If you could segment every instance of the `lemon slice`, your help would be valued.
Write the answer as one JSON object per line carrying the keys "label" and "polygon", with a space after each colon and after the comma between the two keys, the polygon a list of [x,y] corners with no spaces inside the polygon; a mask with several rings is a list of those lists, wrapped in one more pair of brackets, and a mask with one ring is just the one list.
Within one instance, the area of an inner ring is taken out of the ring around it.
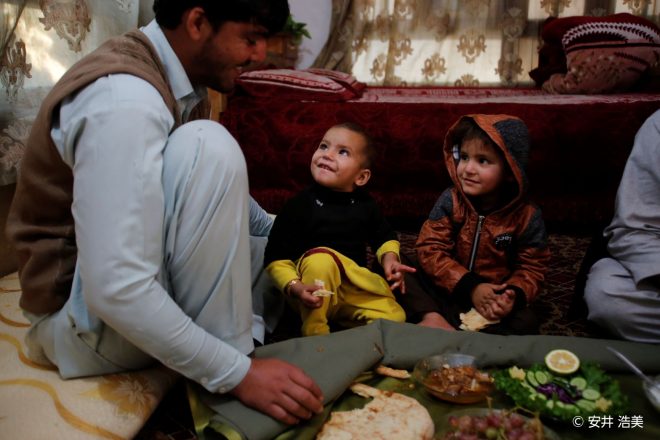
{"label": "lemon slice", "polygon": [[545,357],[545,363],[550,371],[560,374],[570,374],[576,372],[580,365],[579,359],[573,352],[563,349],[556,349],[549,352]]}

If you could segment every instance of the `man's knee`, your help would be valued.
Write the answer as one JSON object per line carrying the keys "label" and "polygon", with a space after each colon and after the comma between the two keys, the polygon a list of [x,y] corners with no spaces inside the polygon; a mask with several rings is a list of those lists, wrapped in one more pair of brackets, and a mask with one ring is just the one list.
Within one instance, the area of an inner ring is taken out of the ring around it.
{"label": "man's knee", "polygon": [[612,288],[613,280],[612,280],[607,259],[601,259],[592,266],[589,272],[584,291],[584,297],[588,310],[588,318],[593,321],[610,321],[622,312],[616,309],[608,298],[607,290]]}
{"label": "man's knee", "polygon": [[228,173],[246,173],[246,165],[242,151],[235,138],[219,123],[209,120],[196,120],[179,126],[169,137],[164,153],[165,168],[171,167],[195,169],[195,172],[206,169],[215,174]]}

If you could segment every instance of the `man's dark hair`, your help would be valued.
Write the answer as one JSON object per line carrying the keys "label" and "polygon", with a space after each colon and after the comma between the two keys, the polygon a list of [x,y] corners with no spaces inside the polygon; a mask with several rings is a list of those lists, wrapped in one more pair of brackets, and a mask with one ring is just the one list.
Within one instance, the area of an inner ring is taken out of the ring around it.
{"label": "man's dark hair", "polygon": [[282,29],[290,12],[287,0],[155,0],[153,6],[155,17],[159,25],[168,29],[175,29],[180,23],[185,11],[194,7],[201,7],[205,12],[207,18],[216,31],[223,23],[228,21],[254,23],[265,27],[269,34],[274,34]]}
{"label": "man's dark hair", "polygon": [[364,149],[365,162],[363,165],[364,168],[368,169],[372,167],[376,159],[377,153],[374,143],[373,139],[364,127],[354,122],[349,121],[338,124],[331,128],[343,128],[349,130],[362,136],[365,142]]}

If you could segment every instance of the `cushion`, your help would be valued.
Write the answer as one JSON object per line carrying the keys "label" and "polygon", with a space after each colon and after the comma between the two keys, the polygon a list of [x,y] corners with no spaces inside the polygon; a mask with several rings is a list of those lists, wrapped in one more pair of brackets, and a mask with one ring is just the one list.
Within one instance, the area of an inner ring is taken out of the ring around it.
{"label": "cushion", "polygon": [[[547,21],[542,30],[543,45],[539,51],[539,68],[533,70],[529,75],[546,91],[552,93],[579,93],[588,94],[621,92],[631,90],[648,70],[656,65],[660,59],[660,29],[649,20],[626,13],[622,13],[604,17],[573,17],[559,18]],[[565,66],[559,65],[565,59]]]}
{"label": "cushion", "polygon": [[275,97],[279,99],[328,101],[341,101],[356,98],[360,96],[366,85],[358,81],[351,75],[341,72],[325,69],[312,68],[303,70],[285,69],[275,69],[250,71],[241,74],[237,80],[237,86],[251,96],[264,97]]}
{"label": "cushion", "polygon": [[39,361],[27,356],[28,350],[24,341],[29,325],[18,305],[21,290],[17,274],[13,273],[0,279],[0,403],[1,437],[9,439],[84,439],[125,439],[135,437],[170,388],[180,376],[172,371],[160,365],[145,370],[94,377],[65,380],[61,379],[55,367],[44,359]]}

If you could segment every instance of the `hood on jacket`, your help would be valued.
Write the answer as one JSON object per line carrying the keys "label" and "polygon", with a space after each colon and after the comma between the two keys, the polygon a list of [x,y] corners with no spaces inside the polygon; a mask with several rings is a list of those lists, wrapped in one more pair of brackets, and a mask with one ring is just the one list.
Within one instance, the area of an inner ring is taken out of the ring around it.
{"label": "hood on jacket", "polygon": [[529,134],[526,124],[518,117],[502,114],[473,114],[463,116],[451,126],[445,137],[443,151],[445,163],[450,176],[455,186],[463,193],[457,174],[458,151],[461,143],[461,134],[457,132],[456,128],[464,119],[470,119],[478,125],[501,150],[517,185],[517,193],[505,204],[508,206],[523,197],[527,191],[528,183],[526,172],[529,152]]}

